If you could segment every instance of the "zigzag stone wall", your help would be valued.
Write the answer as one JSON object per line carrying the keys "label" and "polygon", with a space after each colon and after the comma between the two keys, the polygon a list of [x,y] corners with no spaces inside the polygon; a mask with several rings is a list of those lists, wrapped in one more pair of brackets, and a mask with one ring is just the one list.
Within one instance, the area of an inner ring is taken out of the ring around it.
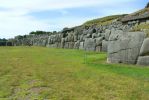
{"label": "zigzag stone wall", "polygon": [[83,49],[87,51],[107,51],[109,37],[113,31],[117,30],[126,31],[126,30],[128,31],[131,27],[131,25],[122,25],[122,23],[120,22],[113,22],[112,24],[104,26],[95,26],[82,28],[81,26],[79,27],[72,28],[67,30],[63,30],[63,31],[53,35],[29,35],[25,38],[20,40],[16,38],[14,43],[16,46],[19,45],[28,45],[29,43],[34,46],[43,46],[59,48],[63,48],[78,49]]}
{"label": "zigzag stone wall", "polygon": [[84,50],[89,51],[103,52],[107,52],[108,54],[107,62],[110,63],[121,63],[132,64],[145,65],[149,65],[149,40],[146,36],[144,32],[129,32],[132,27],[133,26],[138,23],[130,22],[127,24],[123,25],[123,23],[119,21],[114,21],[113,23],[105,26],[101,26],[83,27],[81,26],[64,30],[56,34],[50,35],[29,35],[25,38],[20,40],[16,38],[15,39],[14,45],[27,45],[29,44],[35,46],[42,46],[56,48],[76,49]]}

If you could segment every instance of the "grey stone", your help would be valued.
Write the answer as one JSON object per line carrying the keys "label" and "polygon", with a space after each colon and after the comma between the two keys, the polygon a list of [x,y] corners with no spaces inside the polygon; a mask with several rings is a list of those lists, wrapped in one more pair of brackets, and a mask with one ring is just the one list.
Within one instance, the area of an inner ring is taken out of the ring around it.
{"label": "grey stone", "polygon": [[98,34],[94,33],[93,32],[92,37],[93,39],[98,37]]}
{"label": "grey stone", "polygon": [[74,48],[75,49],[79,49],[80,43],[78,40],[76,43],[75,41]]}
{"label": "grey stone", "polygon": [[103,37],[100,37],[95,39],[96,41],[96,46],[101,46],[102,44]]}
{"label": "grey stone", "polygon": [[78,38],[78,36],[76,35],[74,35],[74,42],[77,42]]}
{"label": "grey stone", "polygon": [[98,33],[97,36],[99,37],[104,36],[102,34],[104,33]]}
{"label": "grey stone", "polygon": [[95,51],[96,43],[95,44],[95,39],[90,38],[86,38],[88,39],[85,39],[84,48],[86,51]]}
{"label": "grey stone", "polygon": [[149,66],[149,56],[142,56],[141,58],[141,55],[138,59],[137,65],[140,65]]}
{"label": "grey stone", "polygon": [[82,50],[84,49],[84,42],[80,42],[79,49]]}
{"label": "grey stone", "polygon": [[108,42],[109,38],[110,34],[111,34],[111,30],[107,29],[105,31],[105,38]]}
{"label": "grey stone", "polygon": [[108,48],[108,62],[116,63],[120,63],[135,64],[137,59],[139,55],[140,49],[145,37],[145,33],[141,32],[130,32],[126,33],[120,34],[118,38],[116,39],[110,39],[114,41],[109,41]]}
{"label": "grey stone", "polygon": [[82,41],[83,41],[84,35],[83,34],[81,35],[79,40]]}
{"label": "grey stone", "polygon": [[74,48],[74,42],[69,42],[69,47],[67,48],[72,49]]}
{"label": "grey stone", "polygon": [[47,40],[43,40],[42,42],[42,46],[46,46],[47,42]]}
{"label": "grey stone", "polygon": [[140,56],[146,56],[144,55],[149,54],[149,38],[146,38],[143,43],[140,51]]}
{"label": "grey stone", "polygon": [[74,38],[73,33],[69,33],[67,39],[68,37],[68,42],[73,42],[74,40]]}
{"label": "grey stone", "polygon": [[68,49],[69,47],[69,43],[67,42],[64,43],[64,48]]}
{"label": "grey stone", "polygon": [[91,34],[96,33],[96,29],[91,28],[88,30],[88,34]]}
{"label": "grey stone", "polygon": [[107,52],[108,48],[108,41],[103,40],[102,43],[102,52]]}
{"label": "grey stone", "polygon": [[147,19],[146,24],[149,24],[149,20],[148,21]]}
{"label": "grey stone", "polygon": [[96,46],[96,52],[101,52],[101,48],[103,47],[99,46]]}
{"label": "grey stone", "polygon": [[87,38],[91,38],[93,36],[91,34],[87,34],[86,37]]}
{"label": "grey stone", "polygon": [[113,30],[112,29],[111,34],[109,38],[109,41],[113,41],[118,40],[121,35],[124,34],[122,30]]}

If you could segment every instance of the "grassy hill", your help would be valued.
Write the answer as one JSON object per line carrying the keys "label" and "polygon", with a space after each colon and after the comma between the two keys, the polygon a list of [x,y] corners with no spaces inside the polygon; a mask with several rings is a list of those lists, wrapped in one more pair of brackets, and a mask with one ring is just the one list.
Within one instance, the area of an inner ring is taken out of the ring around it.
{"label": "grassy hill", "polygon": [[[135,25],[132,29],[132,31],[140,31],[144,30],[147,34],[149,37],[149,23],[142,23],[138,25]],[[143,9],[128,15],[127,17],[139,16],[143,15],[147,13],[149,13],[149,8],[145,8]]]}
{"label": "grassy hill", "polygon": [[74,50],[53,49],[38,47],[1,47],[0,50],[0,100],[5,100],[9,99],[12,100],[36,100],[34,99],[41,100],[45,99],[48,100],[149,100],[149,68],[144,68],[144,67],[128,65],[110,64],[106,64],[106,53],[90,53],[82,51]]}
{"label": "grassy hill", "polygon": [[113,20],[121,18],[125,16],[126,14],[122,15],[116,15],[108,16],[101,18],[94,19],[86,22],[82,25],[86,26],[99,25],[105,25],[110,24]]}
{"label": "grassy hill", "polygon": [[138,16],[144,14],[144,13],[149,12],[149,8],[146,8],[142,9],[133,13],[128,15],[128,16],[132,17],[133,16]]}

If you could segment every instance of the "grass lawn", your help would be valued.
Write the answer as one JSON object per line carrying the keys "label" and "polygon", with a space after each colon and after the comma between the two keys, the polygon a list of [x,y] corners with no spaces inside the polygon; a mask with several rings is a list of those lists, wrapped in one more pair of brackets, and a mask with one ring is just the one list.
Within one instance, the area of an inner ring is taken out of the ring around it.
{"label": "grass lawn", "polygon": [[58,49],[54,49],[39,47],[0,47],[0,100],[149,100],[149,68],[145,67],[129,65],[110,64],[106,64],[106,53],[87,53],[83,51],[76,50]]}

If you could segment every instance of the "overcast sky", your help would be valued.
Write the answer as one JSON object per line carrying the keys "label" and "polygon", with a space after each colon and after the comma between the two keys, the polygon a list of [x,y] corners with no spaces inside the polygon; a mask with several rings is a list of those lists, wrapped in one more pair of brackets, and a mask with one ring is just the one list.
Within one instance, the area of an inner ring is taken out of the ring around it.
{"label": "overcast sky", "polygon": [[0,38],[11,38],[17,35],[20,35],[27,34],[32,31],[40,30],[47,31],[54,31],[54,30],[58,31],[65,27],[70,27],[82,24],[83,23],[88,20],[105,16],[119,14],[130,13],[145,7],[145,6],[148,1],[149,0],[0,0]]}

